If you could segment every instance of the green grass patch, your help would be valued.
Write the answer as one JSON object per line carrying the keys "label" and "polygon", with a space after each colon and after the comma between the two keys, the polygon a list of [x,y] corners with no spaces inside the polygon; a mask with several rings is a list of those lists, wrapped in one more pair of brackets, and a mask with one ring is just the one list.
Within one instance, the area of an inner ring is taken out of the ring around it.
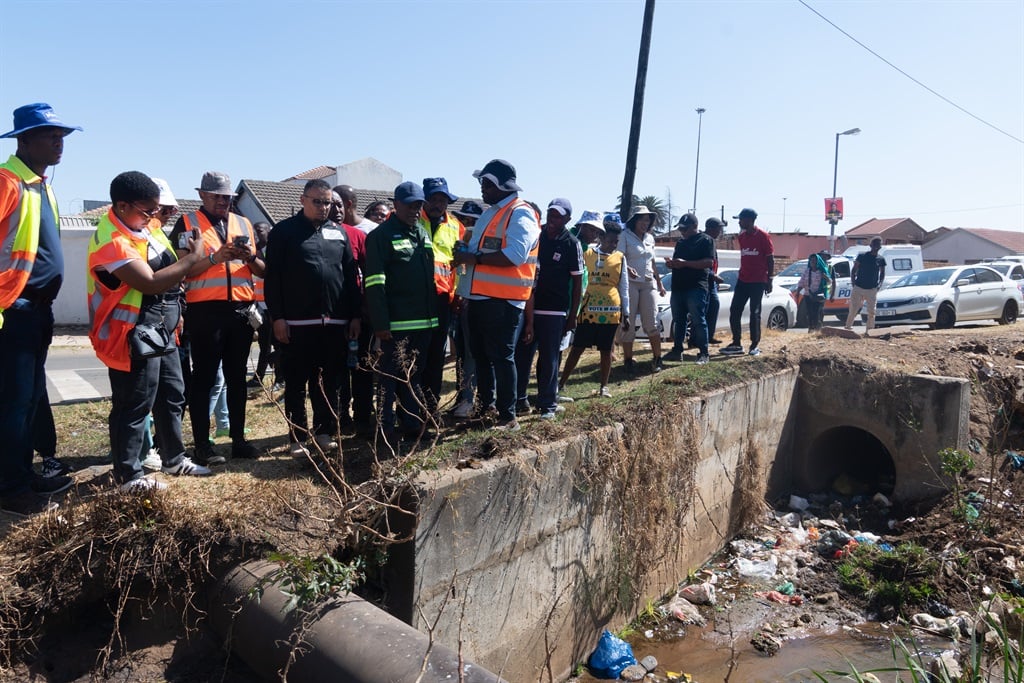
{"label": "green grass patch", "polygon": [[938,561],[928,556],[927,549],[912,543],[902,543],[891,552],[886,552],[873,545],[862,545],[855,547],[846,559],[838,565],[837,570],[841,587],[849,593],[866,598],[871,608],[888,617],[897,615],[908,616],[910,608],[923,606],[928,598],[935,594],[936,588],[932,580],[939,568]]}

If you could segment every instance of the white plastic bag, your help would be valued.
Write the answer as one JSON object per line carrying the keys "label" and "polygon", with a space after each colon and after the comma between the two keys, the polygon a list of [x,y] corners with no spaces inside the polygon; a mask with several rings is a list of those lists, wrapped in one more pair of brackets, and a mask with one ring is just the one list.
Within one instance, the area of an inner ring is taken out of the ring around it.
{"label": "white plastic bag", "polygon": [[765,560],[750,560],[743,558],[736,558],[736,565],[739,576],[745,579],[767,581],[771,580],[777,572],[778,562],[774,555]]}

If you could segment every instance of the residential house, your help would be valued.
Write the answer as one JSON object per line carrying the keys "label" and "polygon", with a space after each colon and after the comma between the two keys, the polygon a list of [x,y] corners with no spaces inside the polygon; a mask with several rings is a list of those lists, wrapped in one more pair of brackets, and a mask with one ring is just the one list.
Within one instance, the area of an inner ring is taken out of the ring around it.
{"label": "residential house", "polygon": [[845,237],[849,246],[870,244],[871,238],[880,237],[884,244],[923,244],[927,235],[927,231],[910,218],[881,219],[873,218],[846,231]]}
{"label": "residential house", "polygon": [[943,232],[928,240],[922,247],[923,258],[927,261],[938,261],[953,264],[967,264],[976,263],[986,258],[992,258],[1016,254],[1024,254],[1024,229],[1012,231],[978,228],[961,228],[939,228]]}
{"label": "residential house", "polygon": [[360,188],[390,192],[403,181],[403,176],[400,172],[373,158],[369,157],[338,166],[319,166],[287,178],[283,182],[301,186],[311,179],[322,179],[326,181],[333,187],[339,185],[348,185],[354,188]]}

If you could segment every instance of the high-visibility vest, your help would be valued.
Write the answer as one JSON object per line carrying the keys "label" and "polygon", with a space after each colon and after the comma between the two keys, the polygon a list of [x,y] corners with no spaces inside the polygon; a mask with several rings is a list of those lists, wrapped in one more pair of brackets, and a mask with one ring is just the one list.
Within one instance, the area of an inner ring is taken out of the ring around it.
{"label": "high-visibility vest", "polygon": [[[529,299],[534,283],[539,251],[539,240],[533,246],[526,261],[518,266],[496,266],[477,264],[473,267],[472,280],[470,287],[471,294],[509,300],[525,301]],[[516,198],[497,211],[483,228],[479,244],[483,253],[492,253],[505,248],[507,243],[507,229],[515,209],[524,207],[531,211],[539,221],[531,206],[522,199]],[[500,245],[500,249],[485,247],[488,242]]]}
{"label": "high-visibility vest", "polygon": [[16,155],[11,155],[7,162],[0,165],[0,183],[7,183],[17,189],[13,211],[7,216],[0,217],[0,328],[3,324],[2,312],[13,304],[21,294],[30,276],[37,254],[43,196],[44,192],[52,210],[55,220],[59,221],[56,201],[50,187]]}
{"label": "high-visibility vest", "polygon": [[584,252],[584,260],[589,272],[589,281],[581,305],[581,310],[578,318],[579,322],[586,322],[600,324],[618,324],[621,320],[621,302],[619,287],[622,269],[626,267],[624,253],[615,250],[610,254],[605,254],[593,249]]}
{"label": "high-visibility vest", "polygon": [[430,219],[422,209],[419,220],[422,228],[431,238],[434,255],[434,278],[437,294],[452,294],[454,290],[454,275],[452,264],[455,243],[461,239],[465,231],[463,224],[453,213],[447,212],[435,231],[432,232]]}
{"label": "high-visibility vest", "polygon": [[254,301],[259,302],[265,302],[265,279],[254,275],[253,277],[254,293]]}
{"label": "high-visibility vest", "polygon": [[[249,264],[236,260],[212,266],[197,276],[187,278],[185,282],[187,303],[218,301],[250,302],[255,300],[253,277]],[[198,211],[182,215],[185,221],[185,229],[190,230],[198,228],[208,253],[211,254],[218,250],[223,244],[218,233],[204,213]],[[245,217],[229,212],[227,224],[227,243],[231,244],[235,237],[248,236],[250,246],[255,247],[255,238],[250,222]]]}
{"label": "high-visibility vest", "polygon": [[138,321],[143,294],[122,281],[116,289],[109,289],[98,279],[96,272],[99,267],[124,259],[126,246],[123,240],[128,240],[143,261],[147,261],[149,239],[162,244],[167,251],[174,255],[174,249],[161,228],[153,225],[149,228],[150,238],[135,235],[115,219],[112,208],[100,221],[94,234],[89,243],[87,262],[87,295],[90,326],[89,337],[98,359],[110,368],[126,372],[130,371],[131,364],[128,335]]}

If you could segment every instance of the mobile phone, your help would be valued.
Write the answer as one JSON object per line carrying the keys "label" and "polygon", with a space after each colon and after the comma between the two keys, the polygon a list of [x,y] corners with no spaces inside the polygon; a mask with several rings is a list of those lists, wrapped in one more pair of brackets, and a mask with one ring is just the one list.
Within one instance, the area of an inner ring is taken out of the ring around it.
{"label": "mobile phone", "polygon": [[237,248],[244,248],[248,247],[249,237],[245,235],[234,237],[232,244]]}
{"label": "mobile phone", "polygon": [[178,245],[178,249],[183,250],[188,250],[188,239],[199,239],[198,230],[194,229],[190,231],[183,231],[179,234]]}

